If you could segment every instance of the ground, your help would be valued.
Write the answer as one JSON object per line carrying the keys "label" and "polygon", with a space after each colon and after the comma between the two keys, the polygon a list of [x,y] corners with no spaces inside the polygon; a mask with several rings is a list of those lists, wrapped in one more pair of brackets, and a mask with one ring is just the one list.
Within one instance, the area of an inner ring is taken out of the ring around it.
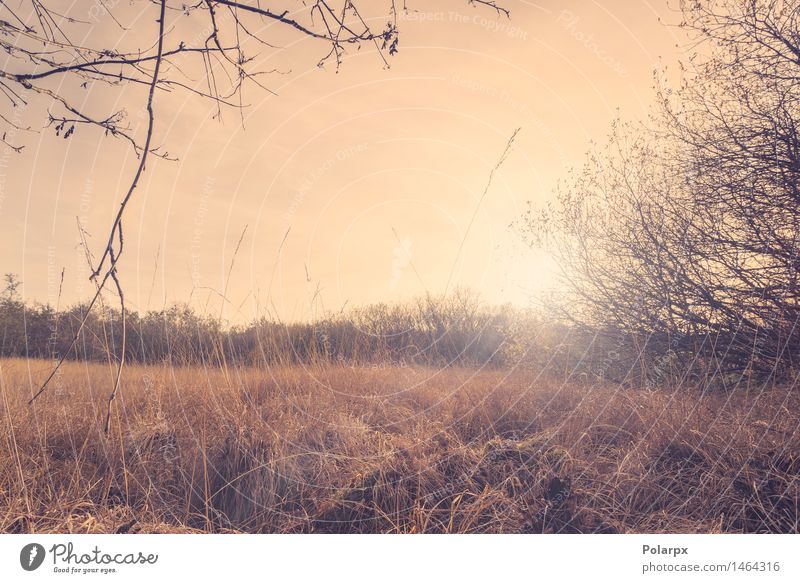
{"label": "ground", "polygon": [[53,364],[42,360],[1,360],[0,369],[2,444],[0,451],[0,532],[531,532],[704,532],[797,532],[800,487],[800,400],[791,387],[775,387],[760,392],[706,393],[690,388],[639,389],[608,384],[582,384],[529,371],[329,366],[256,369],[216,369],[130,366],[126,369],[109,436],[102,435],[106,400],[114,373],[108,364],[68,362],[45,394],[30,407],[26,402]]}

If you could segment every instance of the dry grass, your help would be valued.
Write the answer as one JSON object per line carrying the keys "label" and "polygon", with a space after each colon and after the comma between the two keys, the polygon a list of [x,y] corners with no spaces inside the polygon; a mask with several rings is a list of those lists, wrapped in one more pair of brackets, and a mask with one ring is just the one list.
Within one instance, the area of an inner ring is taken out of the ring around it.
{"label": "dry grass", "polygon": [[686,389],[654,392],[607,386],[584,387],[538,376],[534,373],[413,368],[355,369],[344,367],[219,370],[129,367],[109,439],[102,436],[104,398],[111,383],[112,370],[100,364],[68,363],[56,382],[33,408],[25,404],[36,384],[50,370],[46,361],[0,360],[2,447],[0,451],[0,532],[797,532],[800,464],[800,402],[795,391],[776,389],[757,395],[704,395]]}

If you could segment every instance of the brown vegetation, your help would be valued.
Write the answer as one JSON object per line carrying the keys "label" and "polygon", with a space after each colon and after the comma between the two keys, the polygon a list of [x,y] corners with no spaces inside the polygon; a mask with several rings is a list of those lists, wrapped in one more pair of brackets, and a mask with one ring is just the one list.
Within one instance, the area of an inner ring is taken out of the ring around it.
{"label": "brown vegetation", "polygon": [[29,408],[25,403],[50,368],[48,361],[12,359],[0,361],[3,448],[0,457],[0,532],[797,532],[800,491],[800,434],[797,393],[777,386],[752,395],[679,389],[639,390],[612,385],[567,383],[530,371],[338,366],[217,369],[130,366],[108,437],[103,436],[104,397],[115,372],[111,365],[66,362],[51,391]]}

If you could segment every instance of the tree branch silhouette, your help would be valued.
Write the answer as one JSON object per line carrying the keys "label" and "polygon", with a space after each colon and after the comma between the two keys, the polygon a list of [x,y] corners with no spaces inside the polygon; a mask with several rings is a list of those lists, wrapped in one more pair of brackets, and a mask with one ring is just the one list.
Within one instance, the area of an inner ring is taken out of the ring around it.
{"label": "tree branch silhouette", "polygon": [[[31,108],[46,103],[46,125],[59,136],[69,140],[80,127],[95,127],[108,136],[128,142],[139,160],[109,229],[107,239],[90,275],[97,288],[68,347],[29,403],[33,404],[43,393],[66,358],[74,350],[93,308],[111,280],[115,287],[122,313],[123,343],[107,409],[105,429],[109,431],[112,405],[119,391],[125,359],[125,299],[117,268],[124,252],[123,218],[142,177],[153,158],[176,159],[155,143],[156,115],[152,106],[156,96],[182,90],[214,104],[218,120],[226,109],[237,111],[243,121],[245,87],[272,92],[261,78],[286,72],[259,66],[258,52],[249,49],[276,49],[266,36],[277,26],[328,46],[317,63],[320,68],[330,61],[338,68],[349,48],[371,43],[383,64],[388,67],[387,57],[398,52],[397,10],[392,0],[387,0],[388,18],[379,29],[374,29],[352,0],[315,0],[294,12],[268,9],[257,2],[230,0],[200,0],[187,4],[171,0],[133,0],[132,5],[140,3],[142,12],[158,7],[157,38],[147,47],[116,49],[104,33],[115,28],[130,31],[116,3],[93,4],[85,17],[71,13],[63,14],[46,0],[22,0],[16,7],[0,1],[0,50],[7,56],[0,66],[0,140],[15,152],[21,152],[24,145],[16,143],[17,134],[30,130],[23,121]],[[131,123],[125,108],[102,112],[104,105],[88,103],[74,87],[75,81],[84,91],[95,85],[121,90],[134,87],[146,88],[143,129]],[[202,70],[204,88],[192,87],[183,65]],[[492,1],[466,0],[467,4],[482,5],[508,17],[508,11]],[[184,20],[197,32],[191,39],[183,37]],[[137,40],[147,38],[150,32],[140,32]],[[181,36],[172,42],[170,36]]]}

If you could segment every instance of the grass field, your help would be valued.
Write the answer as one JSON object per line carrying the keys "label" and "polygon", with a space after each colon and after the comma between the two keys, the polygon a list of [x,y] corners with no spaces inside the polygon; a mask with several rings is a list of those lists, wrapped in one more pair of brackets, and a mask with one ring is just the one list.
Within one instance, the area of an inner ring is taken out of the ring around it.
{"label": "grass field", "polygon": [[256,370],[149,367],[127,367],[109,438],[103,436],[104,406],[114,370],[105,364],[67,363],[48,391],[31,407],[25,402],[52,366],[48,361],[0,360],[2,446],[0,450],[0,531],[5,532],[533,532],[798,532],[800,488],[800,398],[786,386],[755,394],[705,394],[685,388],[653,391],[609,385],[580,386],[527,371],[479,371],[466,369],[303,367]]}

